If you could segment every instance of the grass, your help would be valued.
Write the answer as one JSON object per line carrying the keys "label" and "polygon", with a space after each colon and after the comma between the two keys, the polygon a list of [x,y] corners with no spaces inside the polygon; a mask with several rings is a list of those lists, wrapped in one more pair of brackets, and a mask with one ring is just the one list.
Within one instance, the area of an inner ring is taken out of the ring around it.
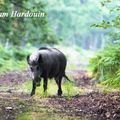
{"label": "grass", "polygon": [[[58,88],[56,82],[53,80],[48,80],[48,87],[47,92],[48,93],[44,94],[43,89],[43,81],[41,81],[41,86],[36,88],[36,96],[44,97],[45,96],[50,96],[57,95],[57,92]],[[66,81],[62,83],[63,96],[65,96],[69,97],[77,94],[80,93],[80,89],[77,87],[72,83]],[[32,88],[32,83],[30,79],[29,81],[25,82],[22,87],[23,91],[28,92],[26,93],[30,93]]]}
{"label": "grass", "polygon": [[120,88],[120,80],[118,79],[109,79],[105,81],[102,81],[101,84],[104,85],[114,88]]}
{"label": "grass", "polygon": [[116,92],[120,91],[120,88],[113,88],[113,86],[110,87],[109,85],[102,85],[101,83],[96,85],[96,89],[101,93],[107,93]]}
{"label": "grass", "polygon": [[37,112],[27,112],[22,114],[21,114],[15,119],[18,120],[48,120],[46,119],[51,120],[85,120],[87,119],[82,119],[81,117],[81,119],[77,117],[65,115],[61,114],[63,115],[59,114],[53,113]]}
{"label": "grass", "polygon": [[99,82],[101,82],[102,85],[106,85],[114,88],[120,88],[120,68],[119,70],[120,66],[120,42],[113,44],[111,44],[107,46],[102,50],[96,54],[96,56],[91,59],[90,62],[91,69],[94,74],[94,75]]}

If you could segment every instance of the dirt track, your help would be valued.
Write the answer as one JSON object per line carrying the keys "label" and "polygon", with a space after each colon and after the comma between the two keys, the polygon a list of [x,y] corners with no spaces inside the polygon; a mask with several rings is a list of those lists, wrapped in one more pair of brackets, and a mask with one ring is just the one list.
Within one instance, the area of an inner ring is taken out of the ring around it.
{"label": "dirt track", "polygon": [[[14,120],[15,118],[18,114],[30,111],[35,112],[37,109],[37,112],[42,112],[43,108],[48,114],[48,112],[60,115],[74,116],[79,119],[83,118],[87,120],[119,120],[120,118],[120,92],[108,93],[101,93],[94,91],[84,94],[80,95],[76,95],[69,98],[64,96],[62,97],[53,96],[40,98],[35,97],[30,97],[29,94],[23,93],[12,92],[12,89],[14,89],[14,85],[20,84],[27,80],[29,76],[24,72],[12,72],[4,74],[0,78],[0,85],[2,86],[3,84],[9,86],[7,90],[4,90],[0,89],[0,120]],[[91,86],[91,82],[89,77],[86,71],[72,71],[71,75],[73,75],[75,82],[77,86],[84,86],[88,85]],[[12,86],[13,88],[10,87]]]}

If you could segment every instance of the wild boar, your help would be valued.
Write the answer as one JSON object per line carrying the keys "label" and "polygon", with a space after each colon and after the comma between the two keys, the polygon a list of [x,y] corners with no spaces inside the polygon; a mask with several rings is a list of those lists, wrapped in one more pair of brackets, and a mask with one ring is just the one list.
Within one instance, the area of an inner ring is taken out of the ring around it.
{"label": "wild boar", "polygon": [[65,56],[62,52],[55,48],[51,48],[43,47],[38,50],[32,53],[32,54],[27,56],[27,62],[28,62],[31,73],[32,79],[33,80],[32,87],[31,96],[35,94],[36,86],[40,86],[40,82],[42,77],[43,79],[43,85],[44,91],[45,93],[47,89],[48,79],[54,78],[57,84],[58,88],[58,96],[61,96],[62,94],[62,90],[61,86],[62,78],[64,77],[69,80],[67,76],[65,75],[65,71],[67,63],[67,60]]}

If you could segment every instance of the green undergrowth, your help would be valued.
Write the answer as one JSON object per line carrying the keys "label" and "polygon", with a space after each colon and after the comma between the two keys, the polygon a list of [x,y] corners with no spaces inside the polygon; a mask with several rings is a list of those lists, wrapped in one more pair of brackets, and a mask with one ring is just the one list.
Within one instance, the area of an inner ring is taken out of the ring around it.
{"label": "green undergrowth", "polygon": [[107,95],[107,93],[118,92],[120,91],[120,88],[115,88],[117,87],[114,88],[113,86],[107,85],[100,83],[101,84],[97,84],[96,87],[98,92],[102,93],[106,93]]}
{"label": "green undergrowth", "polygon": [[108,46],[97,54],[95,57],[90,60],[90,65],[93,72],[94,77],[101,83],[104,85],[107,85],[114,88],[120,88],[120,43],[115,43],[117,44],[113,44]]}
{"label": "green undergrowth", "polygon": [[[41,83],[40,87],[37,87],[36,90],[36,94],[34,95],[42,97],[46,96],[45,97],[56,95],[57,95],[57,92],[58,88],[56,82],[53,80],[48,80],[48,86],[47,93],[44,93],[43,90],[43,81],[41,81]],[[80,93],[80,89],[74,85],[75,84],[68,81],[66,81],[62,83],[63,96],[65,96],[69,97]],[[30,80],[28,81],[27,81],[23,84],[22,88],[25,92],[30,93],[32,89],[32,81]]]}
{"label": "green undergrowth", "polygon": [[103,85],[105,85],[115,88],[120,88],[120,80],[116,79],[109,79],[100,83]]}
{"label": "green undergrowth", "polygon": [[1,44],[0,45],[0,69],[1,67],[0,72],[6,72],[16,70],[22,70],[26,68],[27,66],[26,61],[26,57],[28,54],[29,53],[28,48],[19,47],[11,46],[13,47],[8,47]]}
{"label": "green undergrowth", "polygon": [[[19,70],[19,71],[27,68],[27,64],[26,59],[27,55],[32,53],[33,51],[37,50],[37,47],[34,47],[30,44],[25,45],[27,46],[8,46],[1,44],[0,45],[0,72],[6,72],[10,71]],[[67,70],[73,70],[80,69],[84,69],[85,65],[89,64],[88,63],[88,60],[93,56],[93,52],[85,50],[82,49],[76,46],[72,48],[68,46],[56,45],[54,46],[52,46],[60,50],[66,55],[68,62],[67,66]],[[78,64],[84,65],[84,67],[82,66],[78,66]]]}

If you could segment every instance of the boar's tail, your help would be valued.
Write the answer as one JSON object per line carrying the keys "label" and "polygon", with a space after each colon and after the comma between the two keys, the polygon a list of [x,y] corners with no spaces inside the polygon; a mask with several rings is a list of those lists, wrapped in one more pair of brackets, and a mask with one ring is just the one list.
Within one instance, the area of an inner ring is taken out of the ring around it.
{"label": "boar's tail", "polygon": [[75,83],[69,79],[65,73],[63,76],[66,80],[67,80],[72,83]]}

